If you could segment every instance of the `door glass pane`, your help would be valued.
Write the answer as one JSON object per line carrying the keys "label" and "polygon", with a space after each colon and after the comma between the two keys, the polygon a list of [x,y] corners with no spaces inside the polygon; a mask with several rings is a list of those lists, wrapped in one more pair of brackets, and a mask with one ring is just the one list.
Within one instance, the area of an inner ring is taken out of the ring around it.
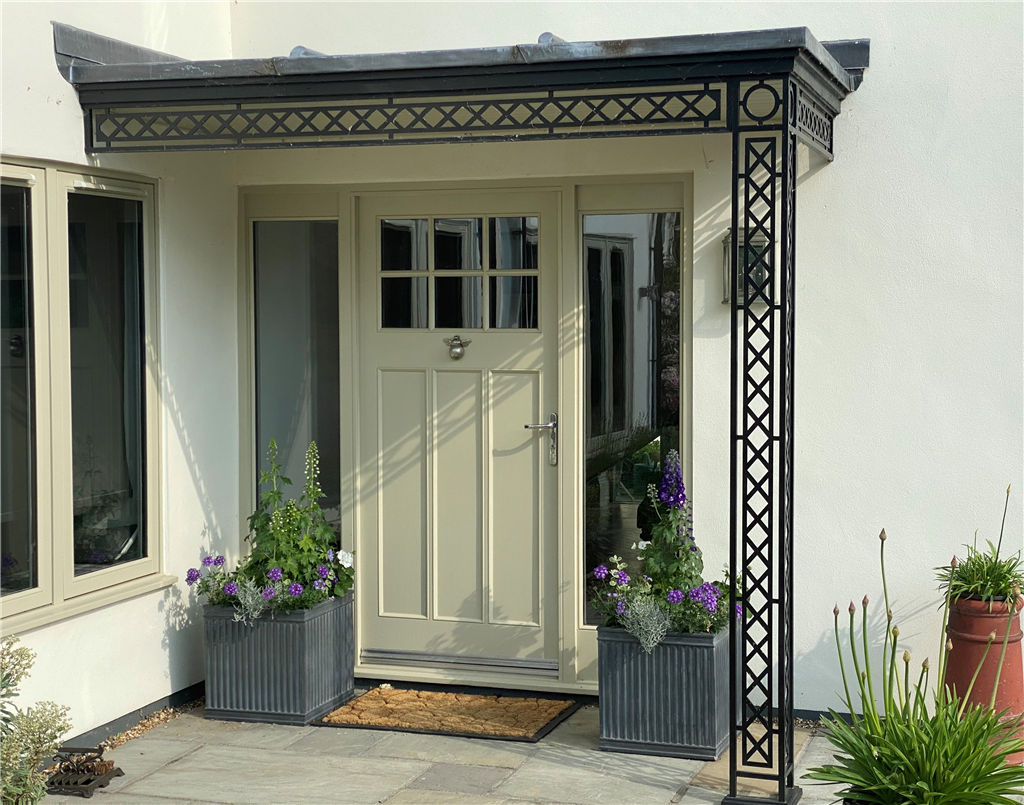
{"label": "door glass pane", "polygon": [[448,218],[435,220],[434,229],[435,269],[439,271],[454,270],[480,270],[482,265],[482,219],[478,218],[461,219]]}
{"label": "door glass pane", "polygon": [[381,280],[381,327],[386,328],[428,328],[428,285],[426,276],[414,278],[386,278]]}
{"label": "door glass pane", "polygon": [[0,371],[0,595],[37,587],[37,537],[35,523],[34,411],[34,384],[31,269],[30,194],[29,188],[3,185],[0,209]]}
{"label": "door glass pane", "polygon": [[454,328],[482,328],[482,286],[481,277],[435,277],[435,328],[449,329]]}
{"label": "door glass pane", "polygon": [[336,221],[263,221],[254,223],[256,367],[256,444],[260,470],[269,470],[266,453],[271,439],[276,441],[283,474],[294,482],[284,490],[287,499],[301,495],[305,453],[311,441],[316,441],[319,453],[320,481],[325,497],[319,501],[329,523],[340,531],[341,479],[340,442],[340,367],[338,269],[338,226]]}
{"label": "door glass pane", "polygon": [[510,329],[528,329],[537,327],[537,276],[503,276],[490,278],[490,324],[491,328]]}
{"label": "door glass pane", "polygon": [[143,336],[142,237],[142,202],[72,192],[68,197],[71,373],[74,564],[75,576],[147,556],[145,473],[143,361],[145,356]]}
{"label": "door glass pane", "polygon": [[394,219],[381,221],[381,271],[426,271],[428,267],[428,221],[424,219]]}
{"label": "door glass pane", "polygon": [[[662,457],[679,445],[680,253],[680,215],[676,213],[616,215],[589,215],[584,217],[585,325],[585,585],[591,581],[590,571],[613,555],[632,557],[632,544],[649,537],[650,507],[646,500],[647,485],[660,483]],[[587,606],[586,623],[599,625],[601,618]]]}
{"label": "door glass pane", "polygon": [[534,217],[499,217],[489,219],[489,268],[500,270],[532,270],[538,268],[538,219]]}

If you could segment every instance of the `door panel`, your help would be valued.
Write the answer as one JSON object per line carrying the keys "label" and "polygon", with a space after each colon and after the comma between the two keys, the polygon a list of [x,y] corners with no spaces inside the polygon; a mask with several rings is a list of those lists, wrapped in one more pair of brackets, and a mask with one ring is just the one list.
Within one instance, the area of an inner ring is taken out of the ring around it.
{"label": "door panel", "polygon": [[[359,200],[360,308],[360,451],[359,608],[362,663],[387,664],[557,674],[557,468],[549,463],[548,432],[524,429],[524,425],[545,422],[557,408],[558,194],[534,192],[412,193],[364,197]],[[461,358],[453,360],[444,341],[458,335],[470,342]]]}

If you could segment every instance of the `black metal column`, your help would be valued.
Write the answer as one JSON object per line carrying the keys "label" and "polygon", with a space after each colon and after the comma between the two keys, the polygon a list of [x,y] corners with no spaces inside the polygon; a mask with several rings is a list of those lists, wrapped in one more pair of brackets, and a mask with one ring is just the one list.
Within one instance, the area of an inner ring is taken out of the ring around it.
{"label": "black metal column", "polygon": [[[732,273],[731,479],[730,566],[743,597],[743,616],[731,620],[731,712],[730,793],[723,804],[796,803],[802,792],[794,785],[792,551],[794,301],[797,86],[790,76],[756,82],[737,82],[730,87],[728,111],[732,133]],[[766,782],[772,793],[741,792],[745,781]]]}

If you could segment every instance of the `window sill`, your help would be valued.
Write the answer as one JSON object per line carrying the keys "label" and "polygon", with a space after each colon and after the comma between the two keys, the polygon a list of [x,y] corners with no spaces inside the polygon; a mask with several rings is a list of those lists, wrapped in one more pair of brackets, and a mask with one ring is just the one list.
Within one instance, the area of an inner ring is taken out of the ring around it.
{"label": "window sill", "polygon": [[152,592],[170,587],[178,581],[177,577],[157,573],[76,597],[54,605],[47,605],[28,611],[2,618],[2,628],[4,635],[18,634],[57,622]]}

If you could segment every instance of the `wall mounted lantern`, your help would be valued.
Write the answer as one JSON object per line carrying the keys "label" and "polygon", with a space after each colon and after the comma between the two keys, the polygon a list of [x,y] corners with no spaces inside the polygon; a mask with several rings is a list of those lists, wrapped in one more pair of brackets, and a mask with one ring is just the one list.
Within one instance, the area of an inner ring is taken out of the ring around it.
{"label": "wall mounted lantern", "polygon": [[[745,229],[739,229],[739,239],[738,254],[752,270],[750,274],[750,284],[753,295],[751,302],[769,305],[773,304],[774,291],[772,283],[767,281],[769,276],[769,268],[774,267],[774,251],[769,240],[762,234],[755,234],[747,241]],[[732,279],[732,268],[731,229],[723,240],[723,304],[729,304],[731,299]],[[741,306],[745,305],[745,284],[740,276],[737,304]]]}

